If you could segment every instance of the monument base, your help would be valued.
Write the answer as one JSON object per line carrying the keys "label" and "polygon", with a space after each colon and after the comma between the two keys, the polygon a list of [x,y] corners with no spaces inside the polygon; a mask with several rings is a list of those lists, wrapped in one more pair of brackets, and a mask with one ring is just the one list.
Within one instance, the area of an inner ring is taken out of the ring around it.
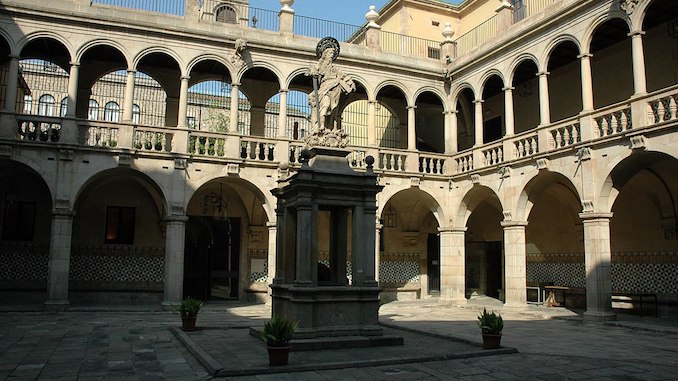
{"label": "monument base", "polygon": [[299,322],[299,327],[294,336],[295,339],[313,339],[321,337],[356,336],[383,336],[383,329],[378,322],[379,297],[380,287],[328,286],[299,286],[292,284],[272,284],[272,310],[273,314],[281,315]]}

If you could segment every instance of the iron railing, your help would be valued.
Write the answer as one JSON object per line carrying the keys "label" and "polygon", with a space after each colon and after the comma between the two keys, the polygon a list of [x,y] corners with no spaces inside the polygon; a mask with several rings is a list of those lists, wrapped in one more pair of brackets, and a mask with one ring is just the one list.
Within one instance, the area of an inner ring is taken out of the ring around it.
{"label": "iron railing", "polygon": [[427,58],[440,59],[441,53],[439,41],[429,40],[405,35],[384,31],[380,31],[380,46],[383,51],[395,52],[400,54]]}
{"label": "iron railing", "polygon": [[294,18],[294,26],[293,30],[294,34],[310,37],[320,38],[329,36],[333,37],[342,42],[350,41],[360,31],[362,27],[358,26],[308,17],[295,15]]}

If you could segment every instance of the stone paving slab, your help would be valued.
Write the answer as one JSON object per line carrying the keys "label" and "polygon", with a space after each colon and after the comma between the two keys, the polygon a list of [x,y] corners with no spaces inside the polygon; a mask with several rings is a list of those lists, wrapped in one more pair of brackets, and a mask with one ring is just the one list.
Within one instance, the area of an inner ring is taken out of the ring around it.
{"label": "stone paving slab", "polygon": [[289,365],[282,367],[272,367],[268,365],[268,357],[266,347],[261,340],[249,334],[248,329],[238,328],[206,328],[188,332],[173,327],[172,331],[212,374],[219,377],[297,372],[379,366],[430,361],[435,361],[516,353],[517,349],[506,347],[494,350],[484,350],[480,345],[437,335],[431,335],[391,328],[384,328],[384,335],[400,336],[404,338],[404,345],[316,350],[308,351],[294,351],[290,353]]}

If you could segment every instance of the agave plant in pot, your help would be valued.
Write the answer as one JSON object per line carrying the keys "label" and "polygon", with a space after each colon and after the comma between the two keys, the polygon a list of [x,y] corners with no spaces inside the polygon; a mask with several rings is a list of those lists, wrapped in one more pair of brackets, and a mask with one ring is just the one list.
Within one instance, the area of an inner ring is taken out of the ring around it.
{"label": "agave plant in pot", "polygon": [[182,329],[186,331],[190,331],[195,330],[196,325],[196,321],[198,313],[203,305],[203,301],[194,298],[188,297],[183,300],[179,306],[179,310],[182,320]]}
{"label": "agave plant in pot", "polygon": [[290,341],[298,326],[298,322],[290,320],[279,315],[273,314],[271,320],[265,323],[264,330],[260,332],[262,340],[266,342],[269,358],[269,364],[272,366],[286,365],[288,363],[289,353],[291,349]]}
{"label": "agave plant in pot", "polygon": [[500,347],[500,345],[503,327],[503,320],[500,314],[497,314],[493,311],[488,313],[485,307],[482,312],[478,317],[478,326],[481,328],[483,340],[483,347],[486,349],[495,349]]}

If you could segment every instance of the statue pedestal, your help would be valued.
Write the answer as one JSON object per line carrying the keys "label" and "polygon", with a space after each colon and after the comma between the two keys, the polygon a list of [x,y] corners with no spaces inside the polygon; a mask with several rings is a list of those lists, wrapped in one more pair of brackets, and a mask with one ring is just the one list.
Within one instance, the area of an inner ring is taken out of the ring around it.
{"label": "statue pedestal", "polygon": [[[304,154],[305,159],[300,169],[287,179],[280,180],[278,188],[271,190],[278,200],[277,209],[276,276],[271,287],[272,313],[299,322],[293,343],[295,350],[305,346],[317,349],[336,347],[391,345],[403,344],[402,337],[386,337],[378,321],[379,295],[381,291],[375,279],[376,194],[382,190],[372,169],[373,159],[365,160],[368,165],[364,172],[353,171],[346,158],[350,151],[327,147],[314,147]],[[328,251],[329,261],[320,263],[319,250]],[[326,238],[321,249],[320,236]],[[321,221],[319,214],[324,212],[325,218]],[[347,272],[349,262],[351,271]]]}

